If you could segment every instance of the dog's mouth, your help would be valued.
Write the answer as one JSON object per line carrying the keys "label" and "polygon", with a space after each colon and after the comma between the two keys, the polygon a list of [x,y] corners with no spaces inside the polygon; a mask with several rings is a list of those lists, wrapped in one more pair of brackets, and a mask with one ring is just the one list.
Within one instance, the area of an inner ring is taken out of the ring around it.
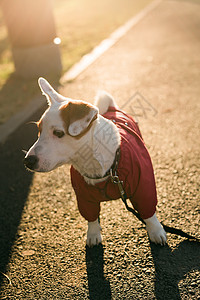
{"label": "dog's mouth", "polygon": [[39,163],[39,158],[36,156],[34,155],[30,155],[24,158],[24,164],[26,169],[32,172],[44,173],[49,172],[65,164],[65,162],[63,161],[57,163],[52,167],[50,167],[50,164],[46,162],[40,168]]}

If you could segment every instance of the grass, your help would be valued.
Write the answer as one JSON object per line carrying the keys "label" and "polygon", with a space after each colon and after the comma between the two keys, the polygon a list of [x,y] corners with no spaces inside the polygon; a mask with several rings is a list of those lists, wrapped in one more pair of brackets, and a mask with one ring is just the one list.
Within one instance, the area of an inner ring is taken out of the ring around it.
{"label": "grass", "polygon": [[[153,1],[151,0],[91,0],[55,0],[53,4],[57,33],[61,40],[60,44],[63,67],[63,73],[65,72],[84,55],[89,52],[101,41],[110,35],[114,30],[136,14],[148,4]],[[0,11],[0,124],[4,123],[14,114],[25,106],[39,91],[37,84],[37,79],[27,80],[16,78],[14,71],[14,67],[12,59],[11,47],[8,40],[6,28],[3,22],[2,15]],[[46,76],[49,80],[54,81],[59,79]]]}

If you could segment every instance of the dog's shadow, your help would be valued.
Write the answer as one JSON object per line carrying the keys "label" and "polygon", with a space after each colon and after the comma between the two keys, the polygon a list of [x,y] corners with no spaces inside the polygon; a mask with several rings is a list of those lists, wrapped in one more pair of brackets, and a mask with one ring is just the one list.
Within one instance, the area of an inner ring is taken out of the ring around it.
{"label": "dog's shadow", "polygon": [[100,299],[104,299],[108,300],[112,299],[111,296],[111,290],[109,280],[105,278],[104,271],[104,251],[103,246],[101,243],[100,245],[90,248],[86,246],[86,258],[87,274],[88,278],[89,296],[91,300]]}
{"label": "dog's shadow", "polygon": [[[173,252],[167,244],[165,247],[160,246],[150,243],[151,249],[152,254],[155,267],[155,295],[156,299],[181,299],[180,291],[178,286],[180,281],[185,279],[189,272],[194,271],[200,271],[200,243],[192,241],[185,240],[179,244],[177,248]],[[189,282],[185,288],[187,289],[187,293],[190,294],[190,290],[192,290],[193,296],[197,293],[199,288],[197,283],[195,284],[196,290],[190,286],[191,282]],[[197,279],[195,277],[195,282]]]}

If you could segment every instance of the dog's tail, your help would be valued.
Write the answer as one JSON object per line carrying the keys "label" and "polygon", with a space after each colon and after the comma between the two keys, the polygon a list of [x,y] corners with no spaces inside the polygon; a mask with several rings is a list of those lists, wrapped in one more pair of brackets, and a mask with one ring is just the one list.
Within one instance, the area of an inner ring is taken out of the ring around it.
{"label": "dog's tail", "polygon": [[110,94],[105,91],[101,90],[100,92],[99,90],[95,98],[95,103],[94,103],[99,109],[99,113],[102,115],[107,112],[107,111],[110,105],[111,106],[118,108],[117,104],[115,103],[114,99]]}

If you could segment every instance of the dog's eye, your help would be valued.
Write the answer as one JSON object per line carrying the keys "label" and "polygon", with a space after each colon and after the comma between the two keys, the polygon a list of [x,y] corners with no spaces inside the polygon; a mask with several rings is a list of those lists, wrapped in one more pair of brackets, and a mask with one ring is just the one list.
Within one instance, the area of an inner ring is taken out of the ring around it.
{"label": "dog's eye", "polygon": [[53,132],[53,136],[54,135],[59,138],[61,138],[65,135],[64,131],[58,130],[54,130]]}

